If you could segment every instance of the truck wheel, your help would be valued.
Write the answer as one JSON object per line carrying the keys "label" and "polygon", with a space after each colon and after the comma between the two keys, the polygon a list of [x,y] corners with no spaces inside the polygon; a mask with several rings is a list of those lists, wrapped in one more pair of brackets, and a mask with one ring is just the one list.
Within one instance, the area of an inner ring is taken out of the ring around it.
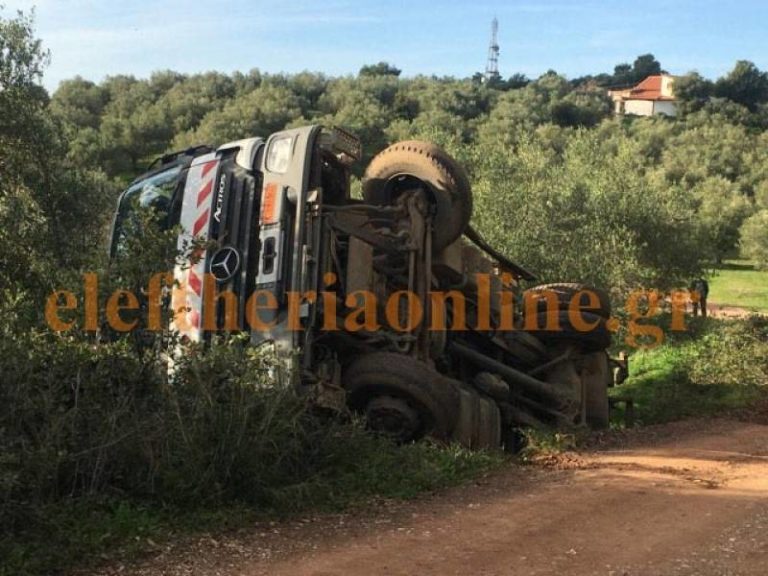
{"label": "truck wheel", "polygon": [[502,424],[500,410],[496,403],[490,398],[481,395],[473,390],[462,387],[459,392],[460,396],[460,407],[456,426],[452,435],[452,440],[468,448],[475,449],[495,449],[501,447],[502,433]]}
{"label": "truck wheel", "polygon": [[581,375],[585,391],[585,410],[587,423],[594,429],[602,429],[609,427],[609,409],[608,388],[611,375],[608,356],[603,350],[584,356]]}
{"label": "truck wheel", "polygon": [[[540,311],[545,311],[547,302],[544,294],[549,292],[556,295],[560,308],[567,310],[573,297],[578,293],[583,291],[590,292],[596,296],[599,304],[596,308],[587,310],[589,312],[605,318],[610,318],[612,310],[610,300],[608,293],[601,289],[578,283],[551,283],[533,287],[524,292],[524,298],[534,298],[540,301],[537,307]],[[579,304],[585,306],[589,305],[589,297],[583,294],[580,298]]]}
{"label": "truck wheel", "polygon": [[371,428],[400,443],[409,441],[418,434],[421,426],[421,420],[416,409],[409,405],[406,399],[380,395],[372,398],[365,407],[365,413],[368,424]]}
{"label": "truck wheel", "polygon": [[370,427],[402,442],[413,441],[427,435],[446,440],[455,425],[459,408],[459,393],[456,384],[451,380],[432,370],[425,364],[402,354],[384,352],[364,355],[357,358],[346,368],[342,376],[342,383],[348,395],[348,403],[353,410],[366,413]]}
{"label": "truck wheel", "polygon": [[572,325],[568,311],[559,311],[557,317],[559,330],[546,330],[548,314],[543,312],[538,313],[536,317],[536,325],[538,329],[529,331],[545,344],[564,342],[571,342],[577,344],[583,352],[593,352],[607,349],[611,344],[611,334],[607,327],[606,318],[587,312],[581,312],[582,321],[590,325],[596,325],[591,331],[582,331]]}
{"label": "truck wheel", "polygon": [[472,198],[469,180],[463,168],[443,150],[434,144],[415,140],[399,142],[390,146],[373,158],[366,170],[363,181],[363,195],[367,202],[380,205],[392,203],[407,184],[407,176],[415,177],[426,185],[431,195],[435,210],[432,226],[433,230],[432,243],[433,251],[437,252],[445,248],[462,235],[470,220],[472,209]]}
{"label": "truck wheel", "polygon": [[517,330],[505,332],[503,336],[505,342],[510,350],[513,357],[522,364],[528,366],[536,366],[544,362],[547,358],[547,350],[543,343],[530,333]]}
{"label": "truck wheel", "polygon": [[459,390],[460,396],[460,403],[459,412],[456,425],[453,431],[452,440],[463,446],[470,448],[474,448],[478,434],[477,431],[479,425],[480,413],[479,403],[480,399],[478,394],[463,387]]}
{"label": "truck wheel", "polygon": [[476,447],[480,449],[498,449],[501,445],[501,418],[499,409],[496,403],[490,398],[481,396],[480,401],[480,416],[478,430],[478,437]]}

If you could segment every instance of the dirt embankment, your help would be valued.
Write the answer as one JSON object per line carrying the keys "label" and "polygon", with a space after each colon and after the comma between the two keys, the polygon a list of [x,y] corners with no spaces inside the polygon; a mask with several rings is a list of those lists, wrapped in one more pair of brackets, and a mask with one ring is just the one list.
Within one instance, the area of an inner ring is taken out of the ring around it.
{"label": "dirt embankment", "polygon": [[479,482],[411,503],[387,503],[372,512],[305,519],[285,524],[260,525],[236,534],[201,538],[164,549],[142,563],[133,567],[113,566],[98,574],[354,576],[365,575],[558,575],[581,576],[768,575],[768,426],[721,420],[672,424],[605,438],[584,452],[561,455],[539,466],[511,466]]}

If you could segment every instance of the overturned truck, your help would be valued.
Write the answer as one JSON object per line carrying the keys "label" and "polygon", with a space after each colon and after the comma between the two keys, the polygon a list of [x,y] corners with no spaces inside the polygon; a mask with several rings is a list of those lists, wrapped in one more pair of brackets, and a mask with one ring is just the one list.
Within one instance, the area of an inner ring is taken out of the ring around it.
{"label": "overturned truck", "polygon": [[321,405],[351,408],[364,414],[370,427],[405,442],[428,435],[478,448],[515,445],[520,427],[589,424],[596,427],[608,425],[608,387],[612,381],[608,355],[610,303],[606,293],[577,284],[551,284],[522,290],[521,283],[535,281],[535,276],[490,247],[470,225],[472,202],[470,182],[463,168],[438,146],[418,140],[396,143],[374,157],[365,171],[361,199],[352,198],[349,168],[361,159],[361,142],[343,129],[310,126],[230,143],[215,150],[204,146],[165,156],[121,194],[113,228],[112,255],[120,254],[134,212],[152,208],[168,229],[178,229],[178,249],[198,246],[174,271],[173,328],[184,342],[204,342],[221,330],[246,332],[253,346],[270,345],[289,366],[292,385]]}

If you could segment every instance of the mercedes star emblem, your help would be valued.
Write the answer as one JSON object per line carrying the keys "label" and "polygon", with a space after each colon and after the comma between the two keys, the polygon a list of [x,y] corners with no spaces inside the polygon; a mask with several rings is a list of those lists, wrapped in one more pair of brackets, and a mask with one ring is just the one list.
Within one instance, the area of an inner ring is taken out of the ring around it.
{"label": "mercedes star emblem", "polygon": [[210,272],[218,282],[225,282],[233,277],[240,267],[241,258],[239,252],[234,248],[230,246],[226,246],[215,252],[211,258]]}

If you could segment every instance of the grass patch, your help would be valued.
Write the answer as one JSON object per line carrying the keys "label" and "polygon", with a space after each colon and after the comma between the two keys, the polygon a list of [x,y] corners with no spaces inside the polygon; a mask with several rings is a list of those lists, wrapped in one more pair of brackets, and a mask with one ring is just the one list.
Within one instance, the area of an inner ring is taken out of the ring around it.
{"label": "grass patch", "polygon": [[[629,395],[634,399],[637,419],[640,424],[662,423],[694,416],[707,415],[743,409],[765,397],[768,390],[768,320],[754,317],[746,320],[722,320],[710,319],[692,324],[691,332],[666,341],[664,345],[654,349],[637,351],[630,357],[630,376],[624,384],[611,392],[617,395]],[[624,417],[620,411],[616,417]]]}
{"label": "grass patch", "polygon": [[[13,533],[4,533],[0,538],[0,572],[3,576],[59,573],[76,564],[108,552],[120,557],[128,557],[151,545],[154,538],[159,540],[173,530],[170,512],[159,507],[146,506],[126,501],[111,501],[91,499],[73,499],[60,501],[25,510],[28,515],[27,522]],[[187,513],[177,517],[177,521],[184,521],[191,516]]]}
{"label": "grass patch", "polygon": [[768,271],[755,270],[753,266],[747,261],[727,261],[710,280],[710,291],[709,300],[715,304],[741,307],[760,312],[768,312]]}

